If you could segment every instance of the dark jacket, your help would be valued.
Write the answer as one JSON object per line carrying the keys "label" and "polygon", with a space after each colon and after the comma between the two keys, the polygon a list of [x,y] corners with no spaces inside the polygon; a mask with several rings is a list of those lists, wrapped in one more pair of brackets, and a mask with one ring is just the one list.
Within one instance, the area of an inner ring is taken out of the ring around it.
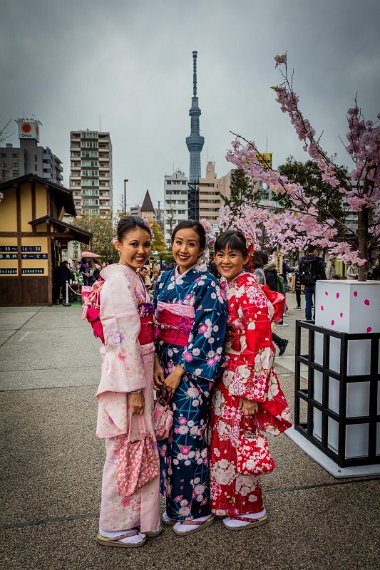
{"label": "dark jacket", "polygon": [[[302,284],[308,285],[312,285],[316,283],[317,280],[326,279],[325,264],[322,258],[316,255],[307,254],[301,258],[299,268],[300,279]],[[313,278],[313,283],[302,283],[303,280],[302,276],[305,271],[310,273]]]}
{"label": "dark jacket", "polygon": [[271,290],[276,291],[278,290],[277,279],[277,271],[275,267],[275,262],[272,262],[264,266],[264,271],[267,285]]}
{"label": "dark jacket", "polygon": [[63,284],[67,281],[71,281],[69,280],[72,279],[72,274],[70,270],[66,265],[67,264],[62,264],[58,267],[54,268],[53,273],[53,282],[56,284]]}

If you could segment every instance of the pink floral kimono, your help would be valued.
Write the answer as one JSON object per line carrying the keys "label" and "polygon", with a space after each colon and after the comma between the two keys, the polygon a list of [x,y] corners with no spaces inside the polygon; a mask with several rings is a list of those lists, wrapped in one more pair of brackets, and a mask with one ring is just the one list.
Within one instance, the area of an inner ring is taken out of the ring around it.
{"label": "pink floral kimono", "polygon": [[[130,267],[119,264],[113,264],[102,270],[101,276],[105,281],[101,291],[101,304],[100,317],[104,331],[105,344],[100,350],[102,358],[102,375],[97,393],[98,405],[97,437],[106,439],[106,458],[103,475],[99,528],[109,531],[127,530],[139,526],[142,533],[156,530],[160,523],[159,483],[158,476],[135,492],[131,497],[119,496],[117,489],[117,464],[120,447],[129,430],[131,416],[133,434],[145,424],[146,431],[153,434],[152,418],[153,396],[153,374],[154,352],[152,318],[149,318],[150,299],[140,278]],[[137,416],[132,416],[127,407],[127,393],[143,389],[145,401],[144,422]]]}

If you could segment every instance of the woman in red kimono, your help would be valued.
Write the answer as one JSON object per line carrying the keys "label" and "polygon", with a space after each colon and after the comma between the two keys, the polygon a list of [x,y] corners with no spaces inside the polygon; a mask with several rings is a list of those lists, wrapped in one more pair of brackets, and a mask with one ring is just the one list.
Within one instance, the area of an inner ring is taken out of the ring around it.
{"label": "woman in red kimono", "polygon": [[215,244],[215,261],[222,278],[222,287],[226,294],[228,305],[228,329],[225,350],[226,361],[224,374],[216,386],[213,403],[210,476],[211,480],[211,500],[212,512],[218,516],[224,516],[223,524],[233,531],[265,524],[267,519],[259,476],[238,474],[236,467],[237,450],[243,430],[255,433],[257,429],[277,435],[291,426],[290,411],[273,367],[275,352],[272,341],[271,322],[273,307],[252,275],[243,271],[248,259],[248,251],[244,235],[240,231],[230,230],[220,235]]}

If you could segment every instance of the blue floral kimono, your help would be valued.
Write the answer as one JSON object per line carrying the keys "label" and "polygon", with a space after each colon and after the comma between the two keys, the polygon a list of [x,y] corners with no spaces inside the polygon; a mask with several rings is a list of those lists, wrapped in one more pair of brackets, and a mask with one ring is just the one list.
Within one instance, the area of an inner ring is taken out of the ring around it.
{"label": "blue floral kimono", "polygon": [[221,372],[222,354],[227,322],[227,305],[217,280],[212,274],[195,266],[180,276],[176,269],[165,272],[158,278],[154,293],[154,299],[159,327],[159,338],[156,343],[156,351],[164,369],[165,377],[179,364],[185,369],[185,373],[171,401],[174,417],[172,433],[167,440],[158,442],[160,455],[161,473],[161,490],[166,496],[166,512],[169,517],[178,521],[210,515],[209,470],[208,449],[206,439],[206,429],[208,425],[212,385]]}

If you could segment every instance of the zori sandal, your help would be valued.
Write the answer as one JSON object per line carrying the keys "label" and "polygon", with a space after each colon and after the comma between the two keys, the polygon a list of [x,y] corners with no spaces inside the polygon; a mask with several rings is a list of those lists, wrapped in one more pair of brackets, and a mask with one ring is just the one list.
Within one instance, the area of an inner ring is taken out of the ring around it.
{"label": "zori sandal", "polygon": [[145,534],[140,534],[137,530],[133,529],[111,538],[103,536],[99,532],[97,536],[97,541],[100,545],[109,547],[128,548],[142,547],[146,542],[146,538]]}
{"label": "zori sandal", "polygon": [[173,532],[177,535],[183,536],[191,534],[197,532],[202,529],[210,525],[214,522],[215,518],[212,514],[208,517],[202,517],[198,519],[195,519],[180,521],[175,524],[173,528]]}
{"label": "zori sandal", "polygon": [[230,530],[236,531],[245,529],[249,528],[253,528],[261,526],[267,523],[268,519],[267,514],[261,517],[256,519],[244,516],[240,516],[236,515],[237,516],[229,517],[223,519],[223,525]]}

